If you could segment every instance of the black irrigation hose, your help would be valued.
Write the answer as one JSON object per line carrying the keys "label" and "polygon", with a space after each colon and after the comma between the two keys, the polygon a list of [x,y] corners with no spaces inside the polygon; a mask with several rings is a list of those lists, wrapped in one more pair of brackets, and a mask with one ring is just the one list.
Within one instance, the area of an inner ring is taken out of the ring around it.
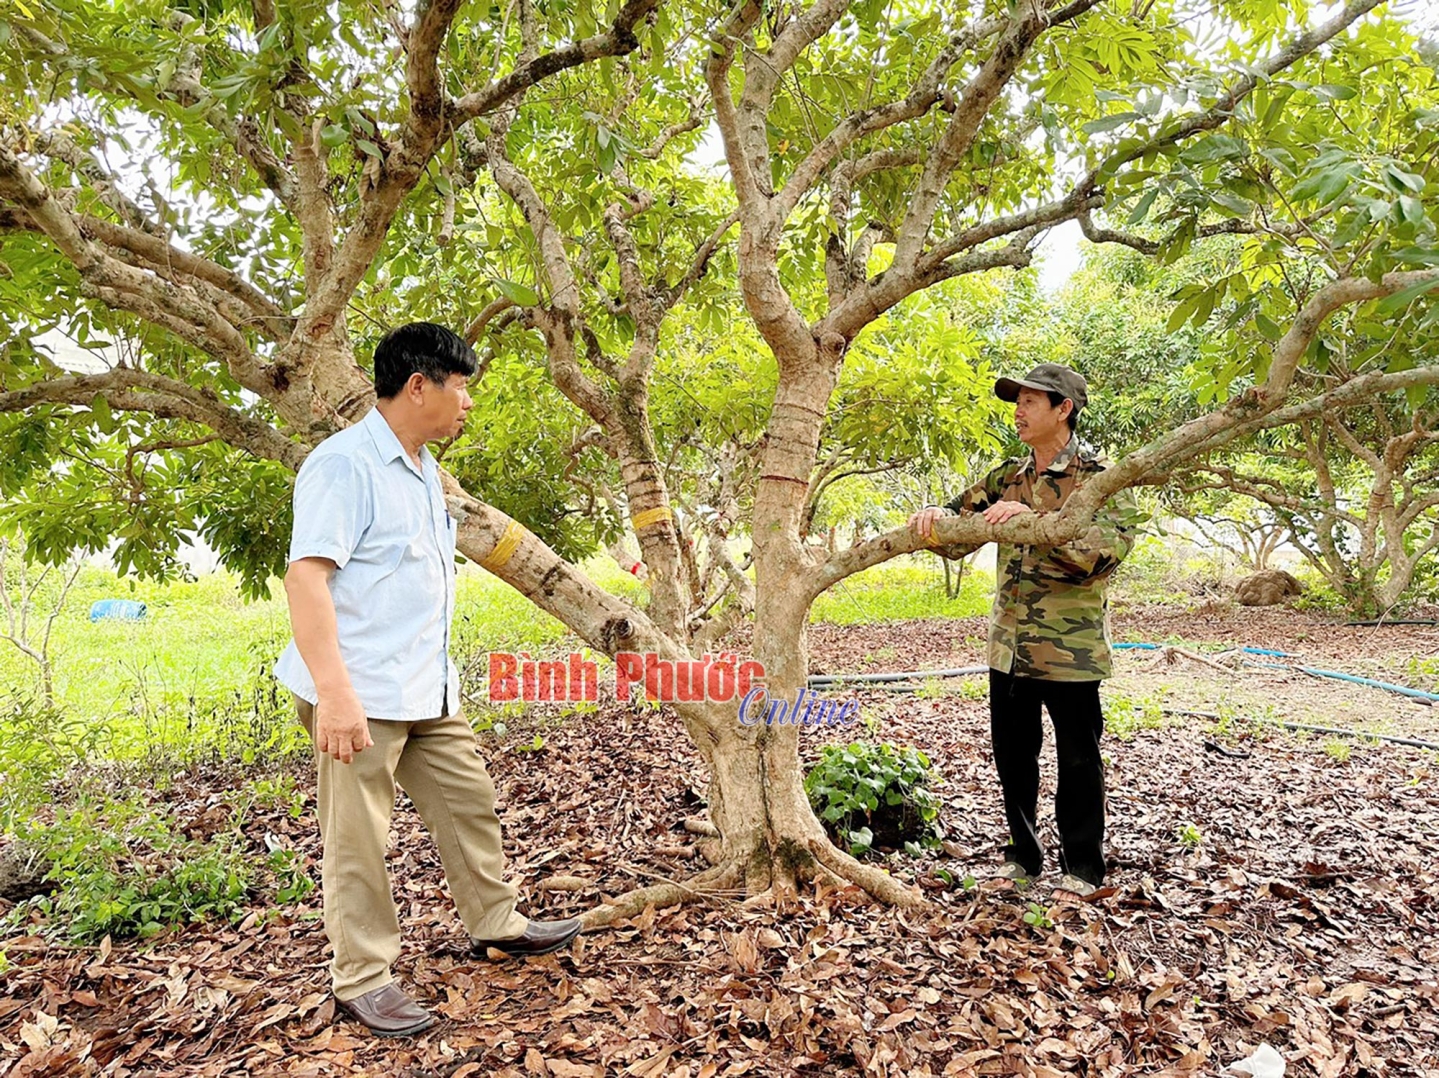
{"label": "black irrigation hose", "polygon": [[[917,680],[977,675],[989,671],[987,665],[936,670],[846,675],[813,675],[808,678],[808,687],[819,688],[850,684],[873,684],[892,691],[911,692],[918,691],[921,686],[913,684]],[[1283,728],[1359,738],[1366,738],[1435,751],[1439,751],[1439,743],[1360,731],[1281,721],[1275,722]],[[1175,709],[1161,709],[1163,713],[1198,717],[1217,720],[1222,717],[1217,713]]]}
{"label": "black irrigation hose", "polygon": [[[1408,746],[1439,751],[1439,743],[1356,730],[1274,720],[1250,720],[1252,722],[1269,722],[1288,729],[1383,741]],[[1165,714],[1197,717],[1215,720],[1219,720],[1223,717],[1216,713],[1182,709],[1171,709],[1165,708],[1160,710]]]}
{"label": "black irrigation hose", "polygon": [[989,668],[985,666],[973,666],[972,667],[945,669],[930,671],[895,672],[872,674],[834,675],[813,675],[808,678],[808,686],[815,687],[855,684],[881,684],[922,679],[957,677],[985,673]]}
{"label": "black irrigation hose", "polygon": [[1385,619],[1351,621],[1344,623],[1346,627],[1412,626],[1417,625],[1432,626],[1439,625],[1439,620],[1427,619]]}

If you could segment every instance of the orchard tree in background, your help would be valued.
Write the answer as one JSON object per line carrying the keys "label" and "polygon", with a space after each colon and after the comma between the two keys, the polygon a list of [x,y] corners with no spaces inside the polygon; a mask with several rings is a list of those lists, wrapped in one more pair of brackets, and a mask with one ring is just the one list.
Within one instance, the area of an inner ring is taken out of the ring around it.
{"label": "orchard tree in background", "polygon": [[[104,11],[72,0],[26,0],[25,17],[5,21],[0,188],[5,332],[4,385],[7,514],[42,558],[119,536],[125,565],[161,565],[181,526],[198,528],[253,581],[280,563],[287,476],[324,435],[361,417],[374,399],[360,362],[382,327],[415,316],[465,324],[488,369],[479,391],[524,420],[525,438],[491,427],[443,449],[462,550],[608,655],[627,649],[689,659],[749,610],[771,697],[792,697],[807,676],[805,625],[813,599],[840,580],[918,546],[903,528],[833,552],[812,532],[813,508],[835,472],[885,464],[884,454],[954,453],[943,439],[983,434],[987,423],[963,418],[989,372],[963,352],[964,325],[904,358],[902,344],[926,339],[904,323],[957,278],[1028,266],[1046,229],[1077,220],[1092,239],[1171,259],[1208,235],[1252,236],[1258,252],[1242,271],[1180,300],[1179,312],[1204,322],[1226,296],[1256,298],[1206,413],[1149,437],[1057,514],[991,528],[975,518],[944,522],[939,542],[1082,540],[1107,497],[1244,436],[1439,381],[1439,366],[1380,363],[1337,385],[1298,377],[1330,314],[1357,306],[1407,340],[1430,332],[1421,295],[1438,283],[1428,160],[1366,149],[1380,97],[1390,125],[1427,133],[1436,94],[1407,32],[1373,0],[1328,5],[1262,0],[933,4],[835,1],[723,7],[638,0],[602,13],[589,4],[420,2],[412,17],[370,5],[119,2]],[[854,883],[887,902],[918,904],[917,892],[830,844],[804,795],[794,726],[741,727],[734,702],[676,705],[709,773],[714,867],[685,883],[648,887],[589,915],[593,923],[723,887],[784,899],[810,878]],[[593,503],[625,514],[649,573],[645,608],[601,590],[573,564],[585,530],[557,524],[542,479],[555,466],[604,481]],[[727,533],[739,526],[752,542],[753,576],[721,564],[735,601],[720,601],[690,580],[678,455],[713,453],[702,503]],[[685,394],[739,347],[763,360],[739,363],[756,396],[728,451],[710,429],[716,401],[686,418]],[[35,331],[53,326],[133,342],[136,358],[96,376],[66,376],[32,345]],[[831,407],[850,385],[877,398],[893,372],[923,387],[866,439]],[[1266,286],[1264,274],[1323,242],[1355,256],[1327,261],[1300,291]],[[722,179],[695,164],[711,128],[724,148]],[[123,496],[93,521],[67,513],[118,489]],[[937,440],[925,428],[924,399],[952,414]],[[1345,156],[1310,151],[1337,137]]]}

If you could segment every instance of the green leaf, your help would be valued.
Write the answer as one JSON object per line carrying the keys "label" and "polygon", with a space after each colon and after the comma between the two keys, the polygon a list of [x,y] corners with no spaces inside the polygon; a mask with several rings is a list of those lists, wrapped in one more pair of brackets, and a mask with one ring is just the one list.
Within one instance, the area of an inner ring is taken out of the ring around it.
{"label": "green leaf", "polygon": [[1138,202],[1127,220],[1128,225],[1136,225],[1144,220],[1159,194],[1159,189],[1155,187],[1150,189]]}
{"label": "green leaf", "polygon": [[1197,305],[1198,296],[1194,295],[1180,302],[1174,309],[1166,325],[1165,333],[1170,334],[1176,333],[1192,316]]}
{"label": "green leaf", "polygon": [[1192,164],[1202,164],[1242,158],[1248,155],[1249,149],[1248,144],[1240,139],[1225,135],[1211,135],[1185,148],[1179,156],[1182,161]]}
{"label": "green leaf", "polygon": [[1317,193],[1319,201],[1327,203],[1333,200],[1346,191],[1350,185],[1352,177],[1349,171],[1344,169],[1335,169],[1325,173],[1318,183]]}
{"label": "green leaf", "polygon": [[1414,299],[1433,291],[1439,287],[1439,278],[1416,283],[1380,301],[1374,309],[1376,315],[1385,316],[1407,307]]}
{"label": "green leaf", "polygon": [[1211,193],[1211,201],[1215,204],[1231,211],[1241,217],[1248,217],[1255,209],[1254,203],[1223,190]]}
{"label": "green leaf", "polygon": [[538,293],[533,289],[525,285],[501,278],[495,278],[494,283],[500,294],[522,308],[539,305],[540,300]]}
{"label": "green leaf", "polygon": [[1423,384],[1405,387],[1406,400],[1412,412],[1419,412],[1424,406],[1427,399],[1429,387]]}
{"label": "green leaf", "polygon": [[1143,116],[1139,113],[1131,111],[1104,117],[1090,121],[1082,125],[1082,129],[1085,133],[1092,134],[1104,133],[1127,125],[1136,120],[1143,119]]}
{"label": "green leaf", "polygon": [[1439,266],[1439,249],[1412,246],[1395,251],[1393,257],[1397,260],[1406,263],[1433,266]]}
{"label": "green leaf", "polygon": [[1389,186],[1397,193],[1405,191],[1415,194],[1422,194],[1426,186],[1426,181],[1423,176],[1406,171],[1391,162],[1384,166],[1384,177]]}
{"label": "green leaf", "polygon": [[355,146],[367,155],[373,157],[383,159],[383,154],[379,146],[375,143],[366,139],[355,139]]}
{"label": "green leaf", "polygon": [[1215,287],[1200,294],[1197,298],[1193,320],[1193,324],[1197,327],[1203,326],[1210,318],[1221,295],[1223,282]]}
{"label": "green leaf", "polygon": [[91,402],[91,411],[97,427],[106,434],[112,433],[115,427],[114,417],[107,399],[101,394],[97,394]]}

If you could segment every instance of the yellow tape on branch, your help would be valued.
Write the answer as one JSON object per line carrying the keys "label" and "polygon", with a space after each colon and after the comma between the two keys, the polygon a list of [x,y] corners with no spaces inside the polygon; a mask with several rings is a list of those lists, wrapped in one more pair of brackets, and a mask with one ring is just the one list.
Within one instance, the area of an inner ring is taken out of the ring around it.
{"label": "yellow tape on branch", "polygon": [[525,529],[519,522],[511,520],[503,534],[491,552],[480,564],[489,571],[497,571],[506,564],[520,544],[525,534]]}
{"label": "yellow tape on branch", "polygon": [[660,506],[641,512],[632,518],[633,527],[637,530],[668,520],[672,520],[672,513],[668,507]]}

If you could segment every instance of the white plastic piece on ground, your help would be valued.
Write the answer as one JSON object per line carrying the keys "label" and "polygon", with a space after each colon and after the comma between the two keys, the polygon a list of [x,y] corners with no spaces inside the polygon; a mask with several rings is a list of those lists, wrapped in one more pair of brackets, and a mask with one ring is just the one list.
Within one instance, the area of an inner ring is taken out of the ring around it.
{"label": "white plastic piece on ground", "polygon": [[1261,1044],[1250,1056],[1230,1065],[1225,1071],[1232,1073],[1248,1074],[1255,1078],[1283,1078],[1285,1071],[1285,1062],[1282,1056],[1273,1048],[1267,1044]]}

